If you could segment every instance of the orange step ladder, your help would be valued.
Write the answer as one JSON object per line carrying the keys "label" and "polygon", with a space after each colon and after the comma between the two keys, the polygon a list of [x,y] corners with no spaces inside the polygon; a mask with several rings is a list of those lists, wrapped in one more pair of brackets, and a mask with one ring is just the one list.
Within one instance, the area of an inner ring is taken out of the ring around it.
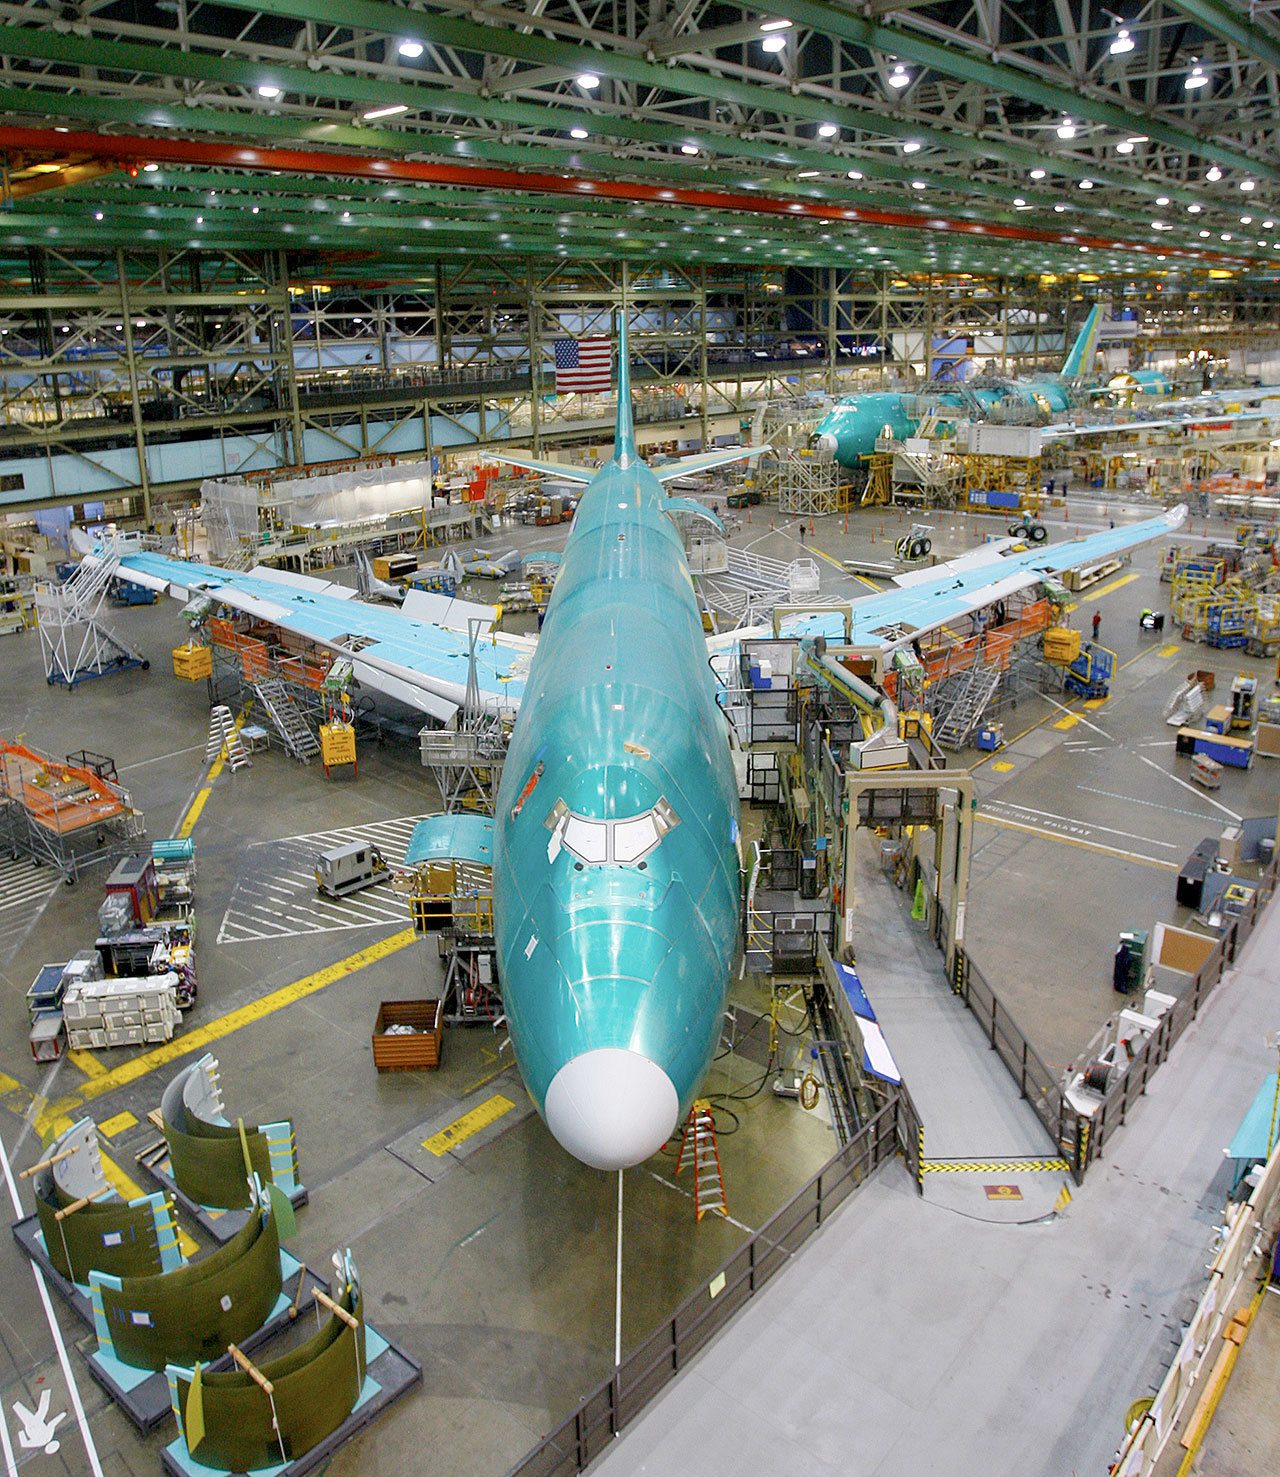
{"label": "orange step ladder", "polygon": [[675,1173],[678,1177],[688,1165],[692,1165],[694,1173],[694,1198],[697,1223],[710,1211],[727,1218],[728,1212],[714,1119],[709,1099],[696,1099],[692,1106],[686,1120]]}

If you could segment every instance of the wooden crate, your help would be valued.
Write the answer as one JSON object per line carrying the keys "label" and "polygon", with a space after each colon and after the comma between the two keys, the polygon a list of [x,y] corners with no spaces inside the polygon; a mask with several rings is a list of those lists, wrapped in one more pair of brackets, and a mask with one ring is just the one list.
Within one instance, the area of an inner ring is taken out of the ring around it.
{"label": "wooden crate", "polygon": [[[404,1071],[437,1069],[441,1063],[443,1033],[442,1000],[403,1000],[381,1002],[377,1016],[372,1041],[374,1062],[378,1071]],[[408,1025],[415,1028],[414,1034],[385,1034],[390,1025]]]}

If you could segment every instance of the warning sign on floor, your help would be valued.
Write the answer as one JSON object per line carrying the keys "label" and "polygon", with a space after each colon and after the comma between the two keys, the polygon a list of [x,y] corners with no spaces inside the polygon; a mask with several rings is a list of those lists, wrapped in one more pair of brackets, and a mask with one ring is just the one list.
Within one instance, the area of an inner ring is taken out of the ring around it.
{"label": "warning sign on floor", "polygon": [[1014,1201],[1023,1199],[1022,1192],[1018,1186],[1006,1184],[998,1185],[985,1185],[984,1190],[987,1199],[993,1201],[1005,1200]]}

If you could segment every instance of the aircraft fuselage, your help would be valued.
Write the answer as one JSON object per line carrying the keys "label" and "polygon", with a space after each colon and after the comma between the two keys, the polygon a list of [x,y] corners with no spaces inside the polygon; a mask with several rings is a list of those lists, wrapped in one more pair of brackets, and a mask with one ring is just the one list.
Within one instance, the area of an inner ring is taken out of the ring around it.
{"label": "aircraft fuselage", "polygon": [[664,510],[668,499],[656,476],[627,456],[604,466],[582,496],[530,670],[498,797],[494,854],[494,916],[503,995],[516,1056],[527,1087],[553,1134],[574,1157],[602,1169],[643,1162],[667,1140],[699,1089],[718,1041],[729,973],[739,945],[738,801],[725,721],[716,701],[702,627],[679,533]]}

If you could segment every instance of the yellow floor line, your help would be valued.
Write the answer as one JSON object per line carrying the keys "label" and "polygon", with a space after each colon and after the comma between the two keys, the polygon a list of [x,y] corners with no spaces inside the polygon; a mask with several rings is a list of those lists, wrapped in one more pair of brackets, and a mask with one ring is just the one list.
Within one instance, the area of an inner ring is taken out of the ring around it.
{"label": "yellow floor line", "polygon": [[[175,839],[188,839],[192,833],[210,796],[214,783],[224,768],[227,758],[225,744],[209,766],[205,776],[205,782],[193,797],[175,832]],[[238,733],[245,723],[248,711],[247,707],[234,719],[233,730]]]}
{"label": "yellow floor line", "polygon": [[1177,863],[1164,862],[1103,844],[1062,835],[1040,827],[1020,823],[979,812],[978,820],[986,824],[1018,831],[1052,841],[1105,854],[1152,868],[1178,873],[1179,869]]}
{"label": "yellow floor line", "polygon": [[[77,1091],[41,1109],[34,1123],[40,1133],[67,1126],[70,1114],[90,1101],[143,1078],[160,1067],[194,1053],[246,1026],[258,1023],[275,1012],[407,947],[417,937],[413,929],[407,928],[250,1003],[86,1081]],[[0,1102],[24,1114],[32,1104],[31,1096],[17,1083],[0,1077]],[[14,1093],[4,1084],[11,1081]]]}
{"label": "yellow floor line", "polygon": [[92,1052],[73,1049],[68,1049],[66,1053],[67,1060],[76,1067],[88,1078],[92,1078],[103,1075],[108,1069]]}
{"label": "yellow floor line", "polygon": [[1080,719],[1079,715],[1075,713],[1067,713],[1052,724],[1053,728],[1064,731],[1068,730],[1075,726],[1079,723]]}
{"label": "yellow floor line", "polygon": [[1139,578],[1139,572],[1130,572],[1115,579],[1095,589],[1079,592],[1086,597],[1082,602],[1086,604],[1091,601],[1103,598],[1126,586]]}
{"label": "yellow floor line", "polygon": [[1182,648],[1180,643],[1171,643],[1164,646],[1159,650],[1158,655],[1162,658],[1168,658],[1176,655]]}

